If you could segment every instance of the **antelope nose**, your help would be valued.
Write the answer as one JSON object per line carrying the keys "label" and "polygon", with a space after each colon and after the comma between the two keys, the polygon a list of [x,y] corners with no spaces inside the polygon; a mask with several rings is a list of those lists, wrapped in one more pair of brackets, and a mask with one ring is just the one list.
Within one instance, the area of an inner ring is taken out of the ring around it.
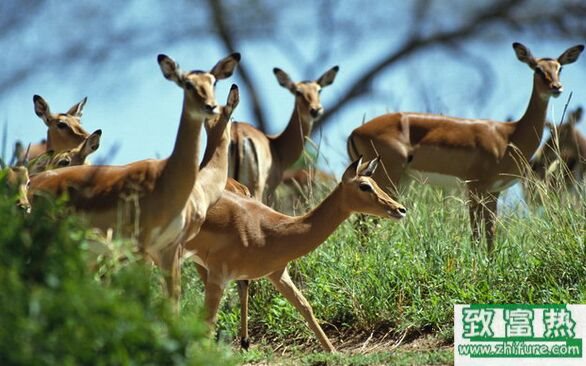
{"label": "antelope nose", "polygon": [[313,118],[317,118],[318,117],[322,114],[323,108],[319,107],[317,108],[312,108],[310,109],[310,113]]}
{"label": "antelope nose", "polygon": [[551,84],[551,88],[554,92],[559,93],[561,93],[563,91],[563,87],[561,83],[557,82],[555,82]]}
{"label": "antelope nose", "polygon": [[206,112],[210,114],[214,114],[218,113],[218,105],[216,104],[206,104],[205,107],[205,112]]}
{"label": "antelope nose", "polygon": [[31,208],[30,204],[22,202],[18,202],[17,205],[17,207],[26,213],[29,213],[31,209]]}
{"label": "antelope nose", "polygon": [[407,213],[407,209],[404,207],[400,207],[399,206],[398,211],[402,216],[405,216]]}

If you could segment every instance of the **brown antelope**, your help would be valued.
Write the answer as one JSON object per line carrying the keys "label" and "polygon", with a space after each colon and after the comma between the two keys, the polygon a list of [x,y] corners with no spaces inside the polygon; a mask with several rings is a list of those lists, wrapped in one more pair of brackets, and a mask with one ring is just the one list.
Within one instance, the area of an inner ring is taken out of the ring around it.
{"label": "brown antelope", "polygon": [[[65,113],[52,113],[47,102],[40,95],[34,95],[33,99],[35,114],[43,120],[47,127],[47,139],[30,146],[29,158],[32,159],[48,151],[60,152],[72,149],[81,144],[90,134],[81,126],[81,118],[84,107],[87,101],[87,96],[72,107]],[[15,148],[15,159],[18,161],[22,160],[24,149],[18,149],[18,142]]]}
{"label": "brown antelope", "polygon": [[[326,351],[336,351],[321,328],[313,313],[310,305],[291,280],[287,271],[288,263],[313,251],[354,211],[399,220],[406,215],[406,209],[383,192],[371,177],[378,164],[378,158],[362,165],[362,158],[349,165],[343,176],[341,182],[321,204],[303,216],[292,217],[277,212],[256,200],[226,190],[218,202],[210,208],[200,232],[194,239],[186,243],[185,248],[198,265],[199,272],[205,285],[205,305],[208,323],[215,324],[218,307],[225,287],[230,280],[249,280],[267,277],[280,293],[302,314]],[[240,301],[247,304],[247,296]],[[243,192],[236,186],[238,193]]]}
{"label": "brown antelope", "polygon": [[484,120],[455,118],[438,115],[418,113],[395,113],[382,115],[354,130],[348,140],[348,152],[351,158],[361,155],[369,157],[381,154],[384,168],[378,170],[374,178],[381,186],[390,179],[391,186],[386,188],[391,194],[396,194],[401,177],[415,174],[433,184],[464,182],[469,193],[469,211],[474,240],[480,239],[482,219],[484,222],[488,251],[492,252],[499,192],[513,184],[520,175],[521,160],[528,161],[539,146],[543,133],[548,103],[551,96],[557,97],[563,92],[559,76],[562,66],[576,61],[585,46],[580,45],[569,48],[556,59],[546,58],[534,58],[529,50],[520,43],[514,43],[513,47],[519,60],[534,70],[533,89],[528,106],[524,114],[518,121],[507,123]]}
{"label": "brown antelope", "polygon": [[60,152],[48,151],[31,160],[28,165],[29,174],[34,175],[42,172],[48,170],[70,166],[84,165],[88,156],[94,152],[99,148],[100,140],[102,132],[101,130],[97,130],[90,135],[78,146],[72,149]]}
{"label": "brown antelope", "polygon": [[30,210],[30,205],[27,194],[30,181],[29,178],[28,169],[23,165],[7,167],[2,159],[0,159],[0,177],[4,176],[4,181],[7,186],[9,193],[14,193],[16,197],[16,204],[21,208],[27,212]]}
{"label": "brown antelope", "polygon": [[190,199],[199,171],[199,142],[201,129],[204,119],[217,117],[220,111],[214,95],[216,81],[231,76],[240,59],[240,55],[235,53],[219,61],[209,72],[203,71],[183,72],[174,60],[165,55],[158,55],[158,63],[165,78],[176,83],[183,91],[183,106],[176,141],[171,155],[165,160],[144,160],[121,166],[75,166],[42,173],[31,179],[31,193],[48,192],[54,196],[67,192],[69,196],[69,204],[87,217],[90,224],[106,232],[110,228],[116,228],[121,235],[129,236],[136,235],[141,251],[155,261],[163,270],[169,294],[174,298],[176,306],[180,291],[180,273],[178,267],[181,243],[186,234],[188,209],[186,203]]}
{"label": "brown antelope", "polygon": [[549,129],[551,134],[545,144],[539,148],[531,162],[531,168],[538,178],[544,180],[548,178],[547,175],[557,167],[564,169],[565,183],[566,187],[569,188],[578,182],[582,182],[586,176],[586,138],[576,127],[582,117],[583,109],[579,107],[569,115],[565,123],[558,124],[557,126],[547,121],[546,125]]}
{"label": "brown antelope", "polygon": [[[208,139],[198,177],[192,191],[191,195],[186,204],[185,213],[186,229],[182,244],[194,238],[199,232],[201,227],[205,220],[208,209],[218,201],[226,187],[247,196],[247,192],[242,190],[235,181],[229,183],[227,178],[228,164],[228,150],[230,143],[230,130],[231,126],[230,119],[233,111],[239,103],[239,92],[236,85],[232,85],[227,102],[218,118],[206,120],[205,126]],[[173,274],[176,278],[180,278],[180,265],[175,268],[178,272]],[[180,291],[179,287],[176,291]]]}
{"label": "brown antelope", "polygon": [[323,114],[323,108],[320,101],[320,93],[322,88],[332,84],[340,67],[335,66],[324,73],[321,77],[314,81],[293,82],[287,73],[276,67],[273,71],[279,84],[290,91],[295,97],[293,112],[286,128],[279,136],[269,136],[249,124],[243,123],[234,123],[232,130],[232,144],[230,152],[229,176],[246,185],[255,198],[269,203],[276,188],[282,179],[283,171],[297,160],[302,155],[306,137],[310,135],[314,121]]}

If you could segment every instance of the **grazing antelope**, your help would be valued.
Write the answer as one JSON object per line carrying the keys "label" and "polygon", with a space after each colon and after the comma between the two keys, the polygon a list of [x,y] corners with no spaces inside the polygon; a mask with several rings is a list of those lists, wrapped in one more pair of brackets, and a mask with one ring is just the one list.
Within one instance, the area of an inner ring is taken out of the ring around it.
{"label": "grazing antelope", "polygon": [[275,67],[273,71],[280,85],[290,91],[295,97],[293,112],[286,128],[279,136],[268,136],[251,125],[244,123],[234,123],[232,130],[232,144],[230,152],[229,176],[246,185],[255,198],[264,202],[271,202],[274,191],[282,179],[283,171],[297,160],[302,155],[306,137],[310,135],[314,121],[318,119],[324,112],[320,100],[321,89],[333,83],[339,68],[335,65],[315,81],[293,82],[287,73]]}
{"label": "grazing antelope", "polygon": [[[198,270],[205,285],[205,306],[207,313],[207,321],[211,324],[215,323],[218,307],[225,287],[230,280],[251,280],[267,277],[279,292],[302,314],[326,351],[336,351],[321,328],[313,313],[310,305],[291,280],[287,271],[288,263],[313,251],[353,212],[361,212],[397,220],[402,219],[406,214],[406,209],[383,192],[371,177],[378,164],[378,158],[362,165],[362,159],[358,159],[347,168],[340,183],[322,203],[303,216],[293,217],[279,213],[256,200],[226,190],[218,202],[209,209],[206,220],[197,236],[185,244],[185,248],[198,265]],[[232,185],[239,193],[243,192],[238,186]],[[240,300],[247,304],[247,296]]]}
{"label": "grazing antelope", "polygon": [[3,160],[0,158],[0,177],[4,177],[4,182],[8,189],[8,193],[10,194],[14,193],[16,197],[16,205],[27,212],[30,212],[30,204],[27,195],[30,180],[29,177],[28,170],[25,165],[11,166],[7,167]]}
{"label": "grazing antelope", "polygon": [[168,291],[177,306],[180,293],[180,273],[178,267],[181,243],[186,234],[188,209],[186,203],[191,196],[199,171],[199,143],[201,127],[205,119],[218,117],[220,111],[214,95],[216,81],[231,76],[240,59],[240,54],[234,53],[221,60],[209,71],[199,71],[183,72],[174,60],[165,55],[158,55],[158,62],[164,77],[178,85],[183,91],[183,107],[174,148],[170,156],[163,160],[144,160],[121,166],[75,166],[42,173],[31,179],[31,193],[48,192],[53,195],[60,195],[67,192],[70,198],[69,204],[86,216],[91,225],[104,231],[114,227],[121,234],[127,236],[136,235],[141,251],[152,259],[163,271]]}
{"label": "grazing antelope", "polygon": [[548,174],[557,167],[564,170],[566,188],[571,188],[575,183],[584,181],[586,171],[586,138],[576,127],[582,118],[583,108],[579,107],[569,115],[565,122],[557,126],[549,122],[545,124],[550,130],[551,135],[542,147],[539,148],[531,162],[531,167],[533,171],[539,179],[546,180]]}
{"label": "grazing antelope", "polygon": [[[47,127],[47,139],[30,146],[29,158],[32,159],[48,151],[60,152],[72,149],[81,144],[90,134],[81,126],[81,118],[84,107],[87,101],[87,96],[72,107],[65,113],[52,113],[47,102],[40,95],[34,95],[33,99],[35,114],[43,120]],[[20,148],[23,145],[17,142],[15,149],[15,154],[12,160],[21,161],[23,157],[24,149]]]}
{"label": "grazing antelope", "polygon": [[99,148],[100,140],[102,132],[101,130],[97,130],[90,135],[78,146],[72,149],[60,152],[48,151],[38,156],[30,161],[28,168],[30,175],[34,175],[42,172],[48,170],[70,166],[84,165],[88,156],[94,152]]}
{"label": "grazing antelope", "polygon": [[528,48],[519,43],[514,43],[513,47],[518,59],[534,70],[533,89],[528,106],[523,116],[515,122],[507,123],[484,120],[455,118],[438,115],[418,113],[395,113],[382,115],[354,130],[349,137],[347,144],[350,157],[354,158],[360,155],[370,157],[380,154],[383,159],[383,169],[378,170],[374,178],[381,186],[390,179],[391,186],[386,188],[389,193],[396,194],[401,177],[415,174],[433,184],[452,184],[461,179],[468,189],[470,218],[474,240],[479,240],[481,232],[481,219],[484,223],[488,249],[492,252],[493,246],[498,193],[514,183],[521,174],[520,167],[522,160],[528,161],[539,146],[543,133],[548,103],[551,96],[558,97],[563,90],[559,77],[562,66],[576,61],[585,46],[580,45],[569,48],[556,59],[546,58],[534,58]]}

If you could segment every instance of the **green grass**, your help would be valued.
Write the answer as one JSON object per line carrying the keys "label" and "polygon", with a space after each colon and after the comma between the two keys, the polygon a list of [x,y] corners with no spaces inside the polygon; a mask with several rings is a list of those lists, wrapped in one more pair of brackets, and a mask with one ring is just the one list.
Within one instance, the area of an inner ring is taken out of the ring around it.
{"label": "green grass", "polygon": [[[354,216],[341,226],[326,242],[310,255],[290,264],[292,278],[311,303],[315,313],[334,345],[341,349],[342,354],[330,355],[321,352],[318,343],[298,312],[279,295],[265,279],[252,284],[250,304],[250,323],[253,348],[249,353],[236,352],[238,362],[301,365],[452,364],[453,304],[464,303],[586,303],[586,190],[583,185],[572,196],[539,183],[537,189],[542,205],[528,208],[520,201],[510,204],[499,214],[496,249],[491,257],[486,256],[486,244],[475,245],[471,242],[467,208],[463,193],[445,192],[431,187],[413,184],[400,201],[409,208],[408,217],[400,223],[369,219],[362,223],[362,231],[357,230],[358,220]],[[133,267],[114,260],[100,261],[99,275],[94,274],[92,283],[85,274],[80,277],[97,295],[91,297],[95,302],[109,299],[98,294],[109,293],[117,302],[129,297],[158,306],[164,296],[158,271],[151,268],[127,278],[148,277],[150,289],[136,286],[136,293],[119,289],[120,282]],[[196,315],[202,310],[203,290],[193,263],[183,265],[183,296],[181,306],[182,336],[189,333],[184,324],[198,324]],[[231,343],[237,337],[239,326],[239,303],[234,284],[226,291],[219,316],[218,331],[223,342]],[[31,240],[19,225],[34,225],[33,219],[24,219],[14,212],[13,203],[4,203],[3,222],[14,221],[14,225],[5,225],[2,234],[14,241],[16,249],[22,241],[32,248]],[[192,346],[180,356],[188,360],[209,354],[217,360],[231,356],[204,341],[200,348]],[[72,231],[66,226],[58,226],[48,218],[43,230],[84,243],[88,241],[83,230]],[[391,346],[377,348],[364,354],[348,345],[350,338],[364,343],[373,333],[373,344],[386,337]],[[431,345],[412,347],[423,335],[436,339]],[[52,268],[66,274],[68,262],[51,261]],[[129,309],[117,311],[135,319],[140,312]],[[403,337],[404,341],[395,349],[393,345]],[[203,331],[199,328],[194,332],[201,335]],[[124,280],[124,288],[131,282]]]}
{"label": "green grass", "polygon": [[453,353],[451,347],[438,350],[424,350],[385,352],[373,352],[366,354],[331,354],[319,352],[313,353],[308,353],[301,350],[292,351],[287,357],[278,356],[270,352],[250,352],[241,354],[240,359],[242,363],[247,364],[263,363],[273,365],[305,365],[310,366],[325,365],[332,366],[336,365],[345,366],[380,365],[408,366],[417,365],[449,365],[453,364]]}
{"label": "green grass", "polygon": [[[552,193],[539,185],[545,198],[543,206],[528,208],[521,200],[501,210],[498,221],[496,249],[491,257],[487,256],[485,242],[478,246],[471,242],[467,208],[464,195],[458,192],[450,193],[429,186],[413,185],[400,201],[409,208],[408,217],[401,223],[369,219],[365,224],[368,235],[361,235],[355,226],[356,216],[345,223],[315,252],[290,264],[291,277],[311,303],[317,317],[336,347],[349,334],[364,334],[365,340],[371,332],[389,333],[392,338],[398,338],[405,333],[411,338],[430,333],[448,345],[453,340],[453,305],[463,303],[586,303],[586,198],[582,192],[572,195]],[[310,350],[319,351],[319,345],[302,318],[265,280],[253,282],[250,304],[250,323],[253,343],[262,345],[257,351],[258,360],[272,357],[270,349],[299,346],[303,356],[288,355],[302,364],[319,364],[321,354],[307,355]],[[218,326],[225,338],[230,340],[237,336],[239,327],[239,304],[235,286],[231,286],[225,297]],[[363,356],[334,356],[327,364],[374,364],[392,362],[387,357],[405,357],[409,360],[410,354],[378,354]],[[185,303],[201,302],[202,292],[195,271],[190,264],[185,264]],[[432,349],[421,353],[421,364],[432,363],[425,357],[435,357]],[[283,362],[288,359],[276,358]]]}

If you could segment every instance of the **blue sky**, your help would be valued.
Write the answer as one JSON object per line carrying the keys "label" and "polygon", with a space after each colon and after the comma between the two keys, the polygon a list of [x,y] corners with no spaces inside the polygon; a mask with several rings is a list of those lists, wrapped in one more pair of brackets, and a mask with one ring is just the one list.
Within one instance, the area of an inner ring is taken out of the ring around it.
{"label": "blue sky", "polygon": [[[21,84],[0,97],[0,121],[7,121],[10,146],[17,139],[27,142],[37,142],[47,134],[43,122],[34,114],[32,96],[37,93],[45,98],[54,112],[63,112],[84,97],[89,96],[82,121],[89,132],[99,128],[103,130],[102,145],[92,160],[102,159],[115,143],[121,147],[110,163],[121,164],[152,157],[166,157],[171,151],[177,128],[181,106],[182,90],[161,75],[156,59],[158,53],[168,54],[186,69],[208,69],[225,54],[218,42],[208,39],[169,47],[154,46],[150,55],[138,55],[133,63],[119,59],[95,70],[76,66],[65,75],[43,73]],[[314,136],[316,140],[321,136],[321,167],[340,175],[346,162],[345,140],[349,133],[363,121],[384,113],[398,111],[427,111],[456,116],[504,120],[507,116],[520,117],[526,107],[531,90],[532,71],[516,59],[511,46],[512,42],[519,41],[528,46],[535,56],[556,57],[568,47],[584,40],[533,39],[530,35],[508,39],[502,37],[496,42],[467,43],[466,50],[490,63],[494,70],[494,91],[483,101],[475,97],[480,81],[478,73],[466,63],[471,60],[459,60],[440,48],[411,56],[400,65],[391,68],[376,80],[377,97],[363,99],[338,113],[329,127]],[[373,37],[356,44],[336,44],[335,48],[354,47],[357,52],[335,59],[323,61],[313,75],[305,75],[297,63],[281,48],[277,48],[261,39],[244,42],[240,48],[242,59],[250,68],[264,102],[270,124],[269,133],[278,133],[285,127],[293,107],[293,96],[276,82],[272,69],[277,66],[287,71],[294,80],[313,79],[335,64],[341,65],[335,83],[322,92],[322,102],[325,109],[338,97],[345,86],[350,84],[359,70],[379,59],[384,51],[380,38]],[[558,121],[569,93],[573,91],[572,108],[586,102],[586,55],[576,63],[565,67],[561,78],[565,91],[560,98],[551,100],[549,118]],[[251,113],[243,102],[248,96],[241,89],[241,103],[232,116],[237,120],[253,122]],[[217,101],[224,104],[231,83],[240,83],[237,75],[217,84]],[[307,35],[306,46],[302,51],[308,59],[316,58],[320,52],[317,40]],[[40,37],[33,29],[17,41],[27,42],[26,37]],[[51,34],[51,26],[36,31]],[[298,9],[297,17],[304,15],[304,9]],[[141,9],[136,9],[137,13],[128,16],[141,16]]]}

